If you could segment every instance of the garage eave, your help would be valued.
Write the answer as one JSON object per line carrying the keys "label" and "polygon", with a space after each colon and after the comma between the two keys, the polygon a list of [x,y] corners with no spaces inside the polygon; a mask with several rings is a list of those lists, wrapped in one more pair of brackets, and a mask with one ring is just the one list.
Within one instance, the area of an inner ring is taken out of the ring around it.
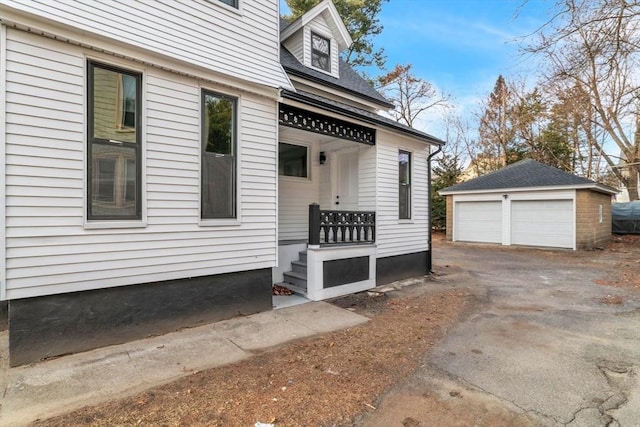
{"label": "garage eave", "polygon": [[558,186],[521,187],[499,188],[491,189],[469,190],[448,191],[442,190],[437,193],[442,196],[466,194],[481,194],[504,193],[522,192],[541,191],[570,190],[578,190],[585,189],[607,194],[614,195],[618,193],[619,191],[611,187],[600,184],[595,183],[591,184]]}

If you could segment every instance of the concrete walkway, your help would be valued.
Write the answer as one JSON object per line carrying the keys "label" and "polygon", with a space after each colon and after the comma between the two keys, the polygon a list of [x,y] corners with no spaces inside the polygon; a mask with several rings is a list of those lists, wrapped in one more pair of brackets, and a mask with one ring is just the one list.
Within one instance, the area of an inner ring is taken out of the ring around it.
{"label": "concrete walkway", "polygon": [[324,302],[314,302],[228,320],[155,337],[99,349],[22,367],[8,368],[7,345],[7,331],[0,333],[0,425],[4,427],[25,425],[39,418],[46,418],[88,405],[126,396],[179,378],[197,371],[232,363],[251,357],[252,353],[296,339],[347,328],[366,322],[367,318]]}

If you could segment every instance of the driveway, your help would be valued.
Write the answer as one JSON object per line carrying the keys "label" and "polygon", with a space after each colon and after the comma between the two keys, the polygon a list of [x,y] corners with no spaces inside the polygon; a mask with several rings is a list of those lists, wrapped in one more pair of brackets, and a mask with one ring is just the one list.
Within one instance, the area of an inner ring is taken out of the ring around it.
{"label": "driveway", "polygon": [[[434,251],[435,288],[463,287],[471,289],[476,299],[475,307],[466,319],[448,332],[443,341],[434,348],[421,368],[410,381],[387,396],[375,417],[365,421],[363,425],[433,425],[433,411],[420,412],[420,399],[435,395],[446,408],[438,425],[491,425],[482,423],[483,414],[505,412],[504,425],[640,426],[640,292],[595,284],[615,274],[615,267],[625,255],[609,251],[575,252],[458,244],[438,242]],[[628,262],[639,262],[632,255]]]}

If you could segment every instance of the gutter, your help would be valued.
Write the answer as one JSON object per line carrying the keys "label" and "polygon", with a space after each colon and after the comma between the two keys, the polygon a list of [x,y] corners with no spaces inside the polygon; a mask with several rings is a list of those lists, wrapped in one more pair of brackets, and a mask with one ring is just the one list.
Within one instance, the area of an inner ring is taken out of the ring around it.
{"label": "gutter", "polygon": [[432,254],[433,250],[432,245],[432,209],[431,198],[432,192],[431,177],[432,173],[431,162],[432,157],[433,157],[442,151],[443,145],[439,145],[436,151],[430,154],[427,159],[427,180],[428,188],[427,186],[428,206],[429,206],[428,213],[428,245],[429,249],[428,254],[428,271],[431,275],[433,273],[432,264]]}

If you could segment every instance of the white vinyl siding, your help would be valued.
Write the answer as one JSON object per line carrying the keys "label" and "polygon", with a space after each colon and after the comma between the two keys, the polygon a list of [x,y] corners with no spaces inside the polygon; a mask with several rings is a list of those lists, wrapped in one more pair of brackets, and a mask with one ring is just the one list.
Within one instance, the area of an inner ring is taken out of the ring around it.
{"label": "white vinyl siding", "polygon": [[304,63],[304,42],[303,31],[300,31],[288,38],[284,43],[284,45],[287,49],[300,63]]}
{"label": "white vinyl siding", "polygon": [[[10,299],[273,267],[276,259],[276,201],[277,105],[275,101],[241,92],[230,94],[240,97],[238,148],[240,173],[239,192],[241,218],[236,226],[199,227],[200,81],[151,68],[143,70],[143,113],[146,123],[143,150],[146,157],[143,174],[146,178],[147,227],[131,229],[85,229],[83,222],[85,182],[85,54],[109,64],[110,57],[64,43],[9,28],[7,47],[7,132],[6,137],[7,295]],[[139,67],[122,60],[113,64],[124,67]],[[216,89],[210,82],[205,87]]]}
{"label": "white vinyl siding", "polygon": [[36,15],[46,20],[52,20],[81,31],[74,33],[80,39],[76,42],[88,43],[81,32],[85,32],[108,38],[180,61],[255,83],[275,87],[289,87],[288,80],[279,63],[278,3],[271,0],[243,1],[241,13],[216,1],[198,0],[173,0],[169,2],[161,2],[154,0],[131,0],[127,1],[99,0],[84,2],[73,0],[5,0],[3,6]]}
{"label": "white vinyl siding", "polygon": [[[378,129],[376,146],[377,154],[378,183],[377,188],[376,240],[378,249],[378,258],[390,256],[420,252],[428,250],[428,207],[427,168],[428,146],[424,144],[415,142]],[[399,188],[398,182],[398,149],[412,151],[412,220],[399,220],[398,213]]]}
{"label": "white vinyl siding", "polygon": [[358,188],[358,209],[362,211],[376,211],[376,205],[377,194],[376,185],[376,146],[365,146],[361,144],[359,150],[358,169],[359,167],[358,179],[359,183]]}
{"label": "white vinyl siding", "polygon": [[[318,144],[311,144],[308,146],[310,172],[309,178],[301,178],[295,177],[279,176],[279,191],[278,209],[279,217],[278,221],[279,225],[279,235],[278,237],[280,241],[301,240],[307,241],[308,237],[308,217],[309,205],[312,203],[320,203],[320,168],[324,169],[328,169],[328,163],[322,166],[319,165],[318,159],[319,153]],[[309,140],[313,141],[314,137],[310,134]],[[295,140],[289,143],[296,144]]]}
{"label": "white vinyl siding", "polygon": [[573,228],[573,200],[529,200],[525,201],[511,201],[511,244],[516,245],[541,246],[550,247],[573,248],[574,244]]}
{"label": "white vinyl siding", "polygon": [[493,243],[502,243],[502,205],[501,201],[473,201],[471,202],[457,202],[454,207],[454,226],[455,240],[459,241]]}

